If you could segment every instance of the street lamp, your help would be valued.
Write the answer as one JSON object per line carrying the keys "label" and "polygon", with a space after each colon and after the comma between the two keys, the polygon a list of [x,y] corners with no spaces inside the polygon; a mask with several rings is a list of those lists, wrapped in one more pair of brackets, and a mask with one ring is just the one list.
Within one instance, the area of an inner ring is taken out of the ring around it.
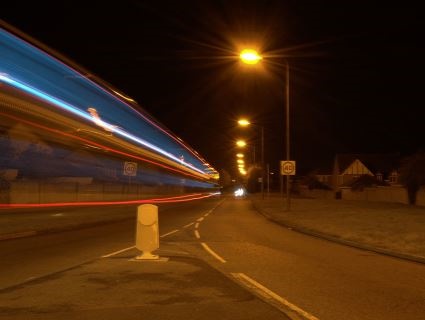
{"label": "street lamp", "polygon": [[[289,103],[289,94],[290,68],[288,60],[284,57],[285,69],[286,69],[285,76],[285,119],[285,132],[286,160],[290,160],[290,129],[289,112],[290,108]],[[251,49],[244,49],[240,54],[240,58],[244,63],[252,65],[257,63],[263,59],[255,50]],[[286,210],[289,211],[290,209],[290,176],[286,174]]]}
{"label": "street lamp", "polygon": [[262,199],[264,199],[264,127],[260,125],[256,124],[252,124],[251,122],[246,119],[240,119],[239,121],[238,119],[238,124],[243,127],[248,127],[246,126],[253,125],[259,127],[261,131],[261,189]]}
{"label": "street lamp", "polygon": [[238,140],[237,142],[236,140],[236,145],[239,147],[245,147],[246,146],[246,142],[243,140]]}

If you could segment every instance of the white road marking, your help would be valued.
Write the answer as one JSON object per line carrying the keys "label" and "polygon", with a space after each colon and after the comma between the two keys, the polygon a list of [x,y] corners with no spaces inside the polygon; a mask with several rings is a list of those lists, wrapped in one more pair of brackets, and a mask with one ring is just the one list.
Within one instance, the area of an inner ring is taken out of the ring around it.
{"label": "white road marking", "polygon": [[204,214],[204,217],[206,217],[211,213],[207,212],[209,213]]}
{"label": "white road marking", "polygon": [[215,258],[221,262],[224,263],[226,263],[226,260],[225,260],[211,249],[206,243],[202,242],[201,243],[201,244],[205,250],[209,253]]}
{"label": "white road marking", "polygon": [[188,224],[184,226],[183,227],[183,228],[187,228],[193,225],[194,224],[196,223],[193,222]]}
{"label": "white road marking", "polygon": [[160,236],[160,238],[162,238],[175,233],[180,231],[177,229],[174,230]]}
{"label": "white road marking", "polygon": [[200,222],[204,220],[204,217],[202,217],[196,220],[196,221]]}
{"label": "white road marking", "polygon": [[199,222],[195,224],[195,225],[196,230],[199,226]]}
{"label": "white road marking", "polygon": [[102,256],[102,258],[105,258],[110,257],[117,254],[130,250],[136,248],[135,246],[131,246],[133,247],[129,247],[115,252],[108,254]]}
{"label": "white road marking", "polygon": [[197,229],[196,231],[195,229],[194,233],[196,238],[199,239],[200,239],[200,235]]}
{"label": "white road marking", "polygon": [[310,314],[293,304],[288,301],[274,292],[259,283],[243,273],[231,273],[231,275],[243,283],[250,288],[255,290],[258,293],[264,297],[270,299],[270,298],[274,300],[288,308],[299,315],[300,315],[306,319],[311,320],[319,320],[318,318]]}

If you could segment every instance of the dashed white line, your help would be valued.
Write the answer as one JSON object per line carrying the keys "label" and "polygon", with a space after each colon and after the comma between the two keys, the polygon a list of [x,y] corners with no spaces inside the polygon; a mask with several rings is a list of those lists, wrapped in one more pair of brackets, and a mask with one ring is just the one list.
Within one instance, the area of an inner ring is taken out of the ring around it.
{"label": "dashed white line", "polygon": [[198,229],[199,227],[199,222],[195,224],[195,228]]}
{"label": "dashed white line", "polygon": [[206,217],[211,213],[207,212],[209,213],[204,214],[204,217]]}
{"label": "dashed white line", "polygon": [[225,260],[211,249],[206,243],[202,242],[201,243],[201,244],[205,250],[209,253],[215,258],[221,262],[224,263],[226,263],[226,260]]}
{"label": "dashed white line", "polygon": [[174,230],[160,236],[160,238],[162,238],[175,233],[180,231],[177,229]]}
{"label": "dashed white line", "polygon": [[133,247],[129,247],[115,252],[108,254],[102,256],[102,258],[105,258],[110,257],[123,252],[136,248],[135,246],[131,246]]}
{"label": "dashed white line", "polygon": [[195,221],[202,222],[204,219],[204,217],[202,217],[198,219]]}
{"label": "dashed white line", "polygon": [[195,224],[194,222],[188,224],[184,226],[183,227],[183,228],[187,228]]}
{"label": "dashed white line", "polygon": [[247,286],[255,291],[259,294],[268,299],[272,299],[283,305],[287,308],[308,320],[319,320],[318,318],[308,313],[297,306],[291,303],[276,293],[267,288],[243,273],[231,273],[231,275]]}
{"label": "dashed white line", "polygon": [[196,231],[195,229],[194,233],[196,238],[199,239],[200,239],[200,235],[197,229]]}

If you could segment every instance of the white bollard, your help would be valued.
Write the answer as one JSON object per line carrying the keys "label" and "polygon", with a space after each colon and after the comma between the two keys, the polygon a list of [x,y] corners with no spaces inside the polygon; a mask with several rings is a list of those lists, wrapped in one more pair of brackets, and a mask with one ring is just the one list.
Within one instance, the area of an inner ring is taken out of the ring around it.
{"label": "white bollard", "polygon": [[160,256],[156,255],[152,255],[152,251],[159,249],[159,236],[158,213],[158,207],[154,205],[150,204],[146,204],[138,206],[137,220],[136,239],[136,248],[141,251],[142,251],[142,255],[136,257],[137,260],[158,260]]}

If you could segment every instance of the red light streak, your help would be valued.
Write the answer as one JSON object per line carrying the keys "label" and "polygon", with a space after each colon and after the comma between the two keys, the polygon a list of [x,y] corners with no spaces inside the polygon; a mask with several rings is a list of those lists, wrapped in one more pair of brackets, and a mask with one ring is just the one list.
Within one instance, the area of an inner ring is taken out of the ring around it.
{"label": "red light streak", "polygon": [[196,193],[198,194],[193,194],[161,198],[145,199],[138,200],[120,201],[113,201],[73,202],[44,203],[38,204],[34,203],[28,204],[0,204],[0,209],[23,208],[38,208],[61,207],[84,206],[91,206],[114,205],[126,205],[137,204],[168,203],[185,202],[207,198],[218,194],[216,193]]}

